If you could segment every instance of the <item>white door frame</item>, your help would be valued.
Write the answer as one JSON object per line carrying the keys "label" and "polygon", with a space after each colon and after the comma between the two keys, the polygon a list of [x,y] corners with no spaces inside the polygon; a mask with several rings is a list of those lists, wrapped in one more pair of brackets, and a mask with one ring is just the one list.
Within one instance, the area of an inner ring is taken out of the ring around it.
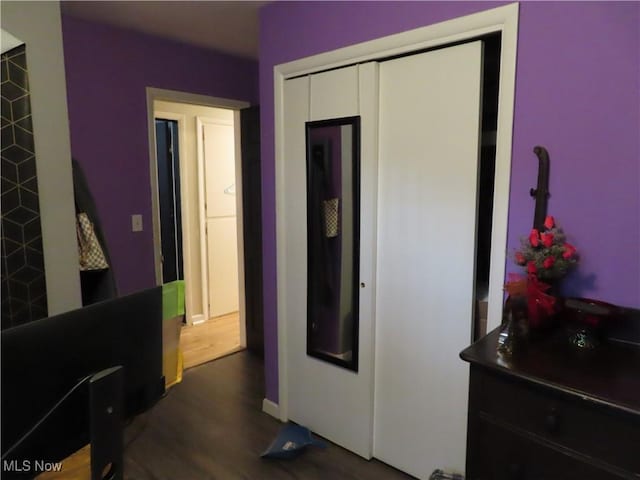
{"label": "white door frame", "polygon": [[[238,167],[241,158],[240,139],[239,131],[240,125],[240,110],[251,106],[248,102],[170,90],[146,87],[148,136],[150,167],[150,179],[152,202],[152,214],[154,257],[154,261],[156,285],[162,285],[162,277],[160,221],[158,190],[154,103],[156,100],[234,110],[234,121],[236,125],[236,180],[240,179],[236,186],[241,185],[236,189],[238,226],[239,278],[240,287],[239,294],[240,307],[239,316],[241,335],[241,346],[246,346],[246,313],[244,293],[244,244],[243,246],[241,171]],[[193,273],[190,268],[192,253],[189,246],[183,242],[185,289],[188,290]],[[184,195],[181,200],[183,231],[187,228],[185,224],[189,212],[193,209],[199,209],[199,205],[191,205]],[[179,150],[185,153],[184,118],[176,118],[179,124]],[[185,295],[185,306],[187,313],[187,319],[191,319],[189,312],[193,311],[189,295]],[[208,306],[208,294],[202,297],[202,311],[206,313]],[[184,192],[186,188],[184,175],[181,175],[181,188]],[[183,159],[181,156],[180,161],[182,170]],[[202,237],[204,230],[197,233]],[[208,318],[203,314],[203,321]],[[204,194],[199,191],[199,196]]]}
{"label": "white door frame", "polygon": [[513,123],[519,4],[514,3],[504,6],[335,50],[279,65],[274,68],[275,136],[276,215],[277,261],[277,303],[279,402],[277,409],[268,399],[263,403],[265,412],[276,415],[283,421],[288,420],[287,333],[287,280],[285,276],[287,260],[287,247],[286,242],[287,220],[284,216],[286,197],[284,146],[284,83],[286,79],[352,64],[365,62],[462,41],[497,32],[502,32],[498,108],[498,121],[496,137],[496,160],[488,307],[488,329],[500,325],[503,299],[503,285],[505,269]]}

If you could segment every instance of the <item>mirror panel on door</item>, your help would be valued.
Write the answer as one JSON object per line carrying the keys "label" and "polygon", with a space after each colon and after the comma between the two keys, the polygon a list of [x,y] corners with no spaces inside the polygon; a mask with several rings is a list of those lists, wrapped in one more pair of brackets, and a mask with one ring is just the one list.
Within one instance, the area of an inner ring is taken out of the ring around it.
{"label": "mirror panel on door", "polygon": [[360,117],[343,118],[310,122],[306,123],[307,175],[307,328],[307,354],[354,371],[358,370],[359,229],[360,165],[359,151]]}

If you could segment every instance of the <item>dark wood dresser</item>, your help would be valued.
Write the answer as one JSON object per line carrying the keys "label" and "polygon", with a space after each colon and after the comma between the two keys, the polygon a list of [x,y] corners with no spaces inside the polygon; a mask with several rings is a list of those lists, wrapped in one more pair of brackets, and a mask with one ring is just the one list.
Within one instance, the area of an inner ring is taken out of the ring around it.
{"label": "dark wood dresser", "polygon": [[597,480],[640,479],[640,348],[617,342],[607,342],[594,351],[582,352],[568,345],[565,335],[556,333],[543,340],[527,342],[510,357],[497,355],[498,330],[495,330],[460,353],[461,358],[471,364],[470,379],[466,469],[466,480]]}

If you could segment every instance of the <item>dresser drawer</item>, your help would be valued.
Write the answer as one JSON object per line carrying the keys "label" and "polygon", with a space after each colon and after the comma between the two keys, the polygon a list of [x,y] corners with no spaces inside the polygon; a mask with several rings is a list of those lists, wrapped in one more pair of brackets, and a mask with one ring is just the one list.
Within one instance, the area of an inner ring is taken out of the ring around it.
{"label": "dresser drawer", "polygon": [[597,458],[604,463],[632,472],[640,477],[640,417],[636,415],[601,405],[579,396],[541,387],[535,384],[495,373],[478,371],[474,374],[479,376],[479,387],[474,395],[474,414],[493,423],[506,426],[511,430],[525,432],[559,447],[564,447],[588,456]]}
{"label": "dresser drawer", "polygon": [[467,466],[466,476],[467,480],[618,480],[636,478],[619,472],[604,470],[586,462],[581,458],[572,456],[570,452],[562,451],[486,421],[479,421],[478,435],[482,440],[475,445],[476,451],[472,461]]}

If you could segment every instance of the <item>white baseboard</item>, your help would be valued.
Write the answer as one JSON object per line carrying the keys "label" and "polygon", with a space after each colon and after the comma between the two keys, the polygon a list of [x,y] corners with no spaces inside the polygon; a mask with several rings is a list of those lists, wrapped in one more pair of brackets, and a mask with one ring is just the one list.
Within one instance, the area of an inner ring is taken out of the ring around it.
{"label": "white baseboard", "polygon": [[263,404],[262,408],[263,412],[264,412],[277,419],[280,420],[280,416],[279,405],[270,400],[266,398],[263,399]]}
{"label": "white baseboard", "polygon": [[206,320],[204,314],[196,314],[198,315],[193,315],[191,318],[191,322],[193,325],[202,323]]}

